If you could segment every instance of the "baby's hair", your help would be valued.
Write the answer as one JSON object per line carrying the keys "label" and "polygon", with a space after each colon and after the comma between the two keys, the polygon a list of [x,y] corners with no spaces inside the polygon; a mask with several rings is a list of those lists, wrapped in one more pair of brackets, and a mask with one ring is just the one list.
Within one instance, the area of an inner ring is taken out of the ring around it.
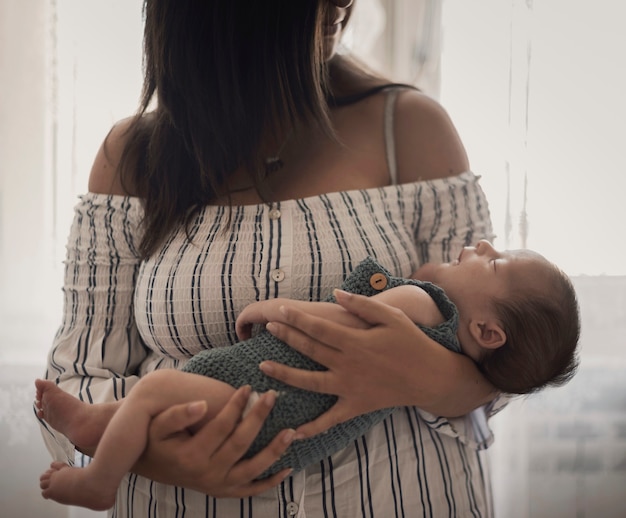
{"label": "baby's hair", "polygon": [[547,280],[541,293],[530,289],[520,289],[514,296],[507,300],[499,299],[494,301],[494,306],[507,337],[506,343],[488,354],[479,363],[479,367],[489,381],[502,391],[513,394],[530,394],[549,386],[561,386],[568,382],[576,373],[579,362],[577,350],[580,334],[580,323],[579,308],[576,293],[572,283],[567,275],[554,265],[550,265],[547,274]]}

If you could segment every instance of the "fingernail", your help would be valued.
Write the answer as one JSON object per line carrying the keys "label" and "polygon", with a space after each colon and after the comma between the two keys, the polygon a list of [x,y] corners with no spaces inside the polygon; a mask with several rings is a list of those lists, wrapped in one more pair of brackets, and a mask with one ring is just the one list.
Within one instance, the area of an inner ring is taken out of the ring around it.
{"label": "fingernail", "polygon": [[289,444],[295,439],[296,435],[296,434],[295,430],[291,429],[290,429],[285,432],[285,433],[282,439],[282,440],[284,444]]}
{"label": "fingernail", "polygon": [[264,399],[263,397],[264,402],[268,407],[272,407],[274,405],[276,398],[276,391],[272,390],[270,390],[264,394]]}
{"label": "fingernail", "polygon": [[274,323],[270,322],[269,321],[266,325],[266,330],[272,334],[275,334],[277,327]]}
{"label": "fingernail", "polygon": [[335,299],[336,298],[341,298],[346,299],[350,297],[351,297],[352,294],[343,290],[339,289],[335,289],[334,292]]}
{"label": "fingernail", "polygon": [[206,411],[207,405],[205,401],[196,401],[198,402],[193,402],[188,405],[187,408],[188,414],[193,416],[197,415],[201,415],[205,413]]}
{"label": "fingernail", "polygon": [[274,372],[274,367],[269,363],[265,361],[259,364],[259,367],[261,371],[268,375],[272,375]]}

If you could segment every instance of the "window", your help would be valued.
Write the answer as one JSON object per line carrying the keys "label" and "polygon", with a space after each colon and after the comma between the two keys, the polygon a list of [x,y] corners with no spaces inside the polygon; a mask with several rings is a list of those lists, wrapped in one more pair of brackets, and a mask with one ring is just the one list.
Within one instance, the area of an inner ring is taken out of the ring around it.
{"label": "window", "polygon": [[574,276],[582,312],[581,369],[570,385],[519,401],[492,420],[497,437],[492,453],[496,510],[500,516],[551,518],[578,516],[624,517],[626,508],[622,495],[626,482],[626,350],[624,344],[626,337],[626,237],[621,227],[626,218],[624,161],[622,155],[626,109],[626,77],[620,64],[626,62],[626,33],[622,30],[626,9],[622,2],[571,0],[481,0],[444,0],[442,13],[441,102],[448,109],[467,147],[473,170],[483,175],[483,184],[490,200],[499,247],[534,247]]}

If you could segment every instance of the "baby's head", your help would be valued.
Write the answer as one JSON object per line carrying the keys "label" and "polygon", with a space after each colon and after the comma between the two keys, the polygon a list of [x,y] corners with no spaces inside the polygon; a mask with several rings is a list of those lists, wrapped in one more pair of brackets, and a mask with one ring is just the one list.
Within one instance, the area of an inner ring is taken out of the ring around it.
{"label": "baby's head", "polygon": [[487,379],[504,392],[520,394],[532,393],[547,386],[558,386],[567,382],[574,374],[578,365],[577,348],[580,331],[579,309],[576,294],[570,279],[560,269],[540,255],[529,250],[497,251],[488,241],[480,241],[476,246],[464,248],[458,259],[450,263],[425,265],[416,272],[416,277],[433,283],[443,288],[459,310],[459,338],[464,352],[475,360]]}

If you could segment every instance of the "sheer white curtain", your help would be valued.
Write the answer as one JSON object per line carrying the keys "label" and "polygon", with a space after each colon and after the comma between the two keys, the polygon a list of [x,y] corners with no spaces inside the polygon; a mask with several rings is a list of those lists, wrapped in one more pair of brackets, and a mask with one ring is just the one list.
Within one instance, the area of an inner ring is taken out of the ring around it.
{"label": "sheer white curtain", "polygon": [[626,33],[623,29],[626,8],[622,2],[575,0],[444,0],[442,20],[443,40],[440,99],[452,116],[467,147],[473,169],[483,175],[483,184],[489,197],[500,248],[526,246],[537,249],[574,277],[582,312],[581,369],[570,385],[517,402],[493,420],[497,440],[492,450],[496,507],[500,517],[626,517],[623,489],[626,485],[626,314],[626,235],[622,229],[626,216],[626,165],[623,158],[626,78]]}
{"label": "sheer white curtain", "polygon": [[25,2],[18,0],[4,0],[0,4],[1,41],[0,50],[0,109],[0,287],[0,341],[11,346],[0,347],[0,364],[42,362],[59,319],[61,271],[65,243],[76,195],[85,191],[92,161],[101,142],[114,121],[133,113],[136,107],[141,87],[141,0],[36,0]]}
{"label": "sheer white curtain", "polygon": [[[608,0],[483,0],[476,2],[444,0],[444,41],[441,99],[452,115],[468,148],[473,167],[484,174],[484,183],[489,190],[501,246],[508,240],[511,246],[520,245],[525,234],[528,247],[539,249],[573,275],[622,275],[626,273],[626,264],[619,252],[624,250],[625,238],[617,232],[618,223],[626,220],[626,208],[621,199],[626,183],[622,153],[626,112],[626,74],[622,65],[626,56],[626,36],[621,22],[626,14],[624,3]],[[520,220],[525,212],[527,229],[520,228]]]}
{"label": "sheer white curtain", "polygon": [[47,351],[60,320],[62,271],[65,243],[77,194],[85,192],[91,163],[102,140],[114,121],[130,114],[135,110],[141,86],[141,0],[0,0],[0,456],[5,466],[12,466],[11,476],[4,476],[0,488],[0,507],[5,516],[80,517],[96,514],[45,501],[39,496],[38,477],[49,463],[31,408],[34,392],[33,379],[43,373]]}

